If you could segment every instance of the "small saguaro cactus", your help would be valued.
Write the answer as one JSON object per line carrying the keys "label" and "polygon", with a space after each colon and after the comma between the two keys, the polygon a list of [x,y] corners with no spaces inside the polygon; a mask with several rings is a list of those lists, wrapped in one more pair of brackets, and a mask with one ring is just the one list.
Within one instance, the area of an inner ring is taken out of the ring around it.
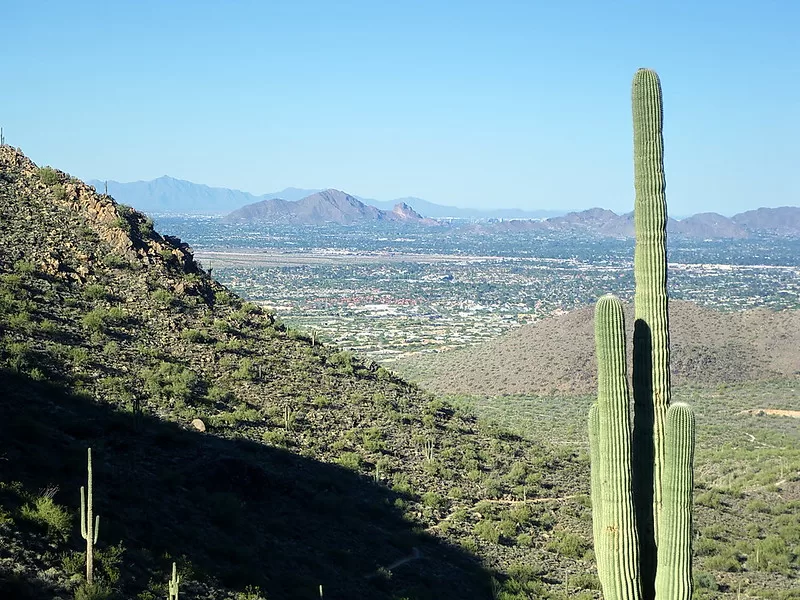
{"label": "small saguaro cactus", "polygon": [[690,406],[680,403],[670,405],[669,350],[667,295],[666,225],[667,221],[663,159],[663,113],[660,80],[652,70],[640,69],[633,78],[634,157],[636,197],[634,215],[636,234],[634,265],[636,287],[633,344],[633,431],[630,427],[630,404],[625,355],[625,325],[621,302],[611,295],[598,300],[595,316],[595,331],[598,368],[598,398],[589,415],[593,525],[598,571],[606,600],[690,600],[692,593],[691,562],[693,465],[695,422]]}
{"label": "small saguaro cactus", "polygon": [[92,487],[93,483],[92,472],[91,448],[87,448],[87,467],[88,479],[86,488],[81,485],[81,502],[80,506],[81,514],[81,536],[86,542],[86,582],[91,585],[93,582],[93,551],[98,537],[100,516],[98,514],[93,522],[93,504]]}
{"label": "small saguaro cactus", "polygon": [[181,578],[177,574],[177,569],[176,564],[177,563],[173,562],[172,567],[172,573],[171,578],[168,583],[168,600],[179,600],[179,585]]}

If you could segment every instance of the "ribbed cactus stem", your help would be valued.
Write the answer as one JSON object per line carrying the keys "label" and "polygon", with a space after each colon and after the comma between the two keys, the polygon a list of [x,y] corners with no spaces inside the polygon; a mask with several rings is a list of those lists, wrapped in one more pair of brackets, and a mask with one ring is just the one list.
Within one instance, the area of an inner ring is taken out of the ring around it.
{"label": "ribbed cactus stem", "polygon": [[81,536],[86,542],[86,580],[88,584],[92,584],[93,580],[93,550],[98,538],[100,517],[97,514],[93,524],[93,505],[92,486],[93,482],[92,471],[91,448],[87,448],[87,484],[86,489],[81,485]]}
{"label": "ribbed cactus stem", "polygon": [[637,499],[637,515],[640,527],[645,597],[650,598],[655,574],[656,550],[658,543],[658,525],[662,508],[662,475],[665,455],[664,436],[666,413],[670,400],[669,342],[668,331],[666,235],[667,216],[663,157],[663,110],[661,86],[657,73],[641,68],[634,76],[632,90],[632,107],[634,130],[634,163],[635,197],[634,215],[636,238],[634,261],[635,295],[634,373],[633,377],[635,408],[634,454],[638,461],[634,485]]}
{"label": "ribbed cactus stem", "polygon": [[655,583],[657,600],[690,600],[692,596],[692,577],[691,573],[692,541],[693,465],[695,438],[695,418],[691,409],[686,403],[675,403],[668,409],[665,429],[666,441],[663,489],[663,507],[659,526],[660,540],[658,551],[658,569]]}
{"label": "ribbed cactus stem", "polygon": [[602,523],[600,543],[607,597],[620,600],[638,600],[641,596],[641,584],[639,566],[639,551],[631,482],[631,433],[629,420],[630,403],[626,371],[627,367],[623,309],[619,300],[609,294],[597,302],[595,314],[595,334],[598,369],[598,413],[600,437],[599,449],[600,463],[600,481],[602,508]]}

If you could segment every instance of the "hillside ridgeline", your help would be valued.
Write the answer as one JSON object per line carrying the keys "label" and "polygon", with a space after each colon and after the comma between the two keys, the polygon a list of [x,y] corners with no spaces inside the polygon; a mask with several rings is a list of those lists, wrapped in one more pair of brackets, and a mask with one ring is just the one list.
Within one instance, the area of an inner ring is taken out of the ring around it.
{"label": "hillside ridgeline", "polygon": [[[597,385],[593,330],[594,308],[586,307],[523,326],[485,343],[455,351],[417,357],[400,366],[402,371],[433,391],[450,394],[537,394],[553,392],[575,394],[593,393]],[[775,311],[756,309],[737,312],[722,312],[687,302],[670,301],[671,369],[673,384],[678,386],[690,384],[705,386],[792,376],[800,373],[800,311]],[[629,346],[632,340],[633,308],[630,304],[625,307]],[[630,346],[626,355],[630,364],[632,354]]]}

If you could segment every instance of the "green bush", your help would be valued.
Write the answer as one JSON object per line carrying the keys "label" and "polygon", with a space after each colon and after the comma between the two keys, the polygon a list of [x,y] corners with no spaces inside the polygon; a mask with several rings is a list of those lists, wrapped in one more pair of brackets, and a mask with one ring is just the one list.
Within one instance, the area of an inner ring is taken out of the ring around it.
{"label": "green bush", "polygon": [[588,549],[588,545],[581,537],[566,531],[556,531],[554,537],[545,545],[546,549],[557,553],[562,556],[570,558],[582,558]]}
{"label": "green bush", "polygon": [[185,329],[180,332],[180,337],[185,340],[189,341],[193,343],[208,343],[214,340],[204,330],[194,329]]}
{"label": "green bush", "polygon": [[101,300],[105,300],[108,296],[105,286],[98,284],[89,284],[84,289],[84,294],[88,299],[96,301]]}
{"label": "green bush", "polygon": [[108,600],[112,598],[112,591],[103,583],[99,582],[95,582],[91,585],[85,582],[83,582],[75,591],[75,600]]}
{"label": "green bush", "polygon": [[356,471],[360,470],[363,462],[361,456],[355,452],[343,452],[336,460],[337,464],[346,468]]}
{"label": "green bush", "polygon": [[175,299],[172,293],[165,289],[161,288],[156,290],[151,294],[151,298],[157,303],[162,306],[167,307],[172,306]]}
{"label": "green bush", "polygon": [[500,539],[500,533],[495,523],[489,520],[485,519],[477,523],[474,527],[474,532],[478,537],[494,544],[498,544]]}
{"label": "green bush", "polygon": [[21,510],[21,516],[25,519],[38,525],[45,527],[50,537],[62,541],[68,541],[71,525],[71,516],[65,509],[54,503],[52,497],[45,495],[35,498],[32,504],[24,504]]}
{"label": "green bush", "polygon": [[53,185],[59,182],[60,178],[58,174],[52,167],[47,166],[38,169],[37,173],[41,181],[46,185]]}
{"label": "green bush", "polygon": [[25,260],[16,260],[13,266],[15,273],[22,274],[30,274],[36,271],[35,266],[32,262]]}

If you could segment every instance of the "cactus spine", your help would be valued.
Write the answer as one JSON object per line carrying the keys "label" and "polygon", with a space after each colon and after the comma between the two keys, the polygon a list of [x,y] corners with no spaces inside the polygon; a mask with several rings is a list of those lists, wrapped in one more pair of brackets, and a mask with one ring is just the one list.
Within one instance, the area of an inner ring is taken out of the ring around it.
{"label": "cactus spine", "polygon": [[86,489],[81,485],[81,536],[86,542],[86,582],[91,585],[93,581],[93,550],[98,538],[100,516],[98,514],[93,522],[92,470],[91,448],[87,448],[87,467],[88,479]]}
{"label": "cactus spine", "polygon": [[655,72],[641,68],[634,77],[632,98],[634,127],[635,205],[636,246],[634,264],[636,286],[633,349],[634,424],[631,433],[625,355],[625,335],[622,305],[611,295],[599,299],[594,317],[598,368],[598,399],[589,414],[589,435],[592,470],[593,531],[600,578],[606,600],[690,600],[692,592],[691,569],[691,546],[694,433],[694,416],[686,404],[670,406],[669,349],[666,277],[666,208],[662,129],[663,115],[660,82]]}
{"label": "cactus spine", "polygon": [[179,600],[179,588],[180,578],[177,574],[176,562],[173,562],[172,567],[172,573],[171,578],[168,583],[168,600]]}

